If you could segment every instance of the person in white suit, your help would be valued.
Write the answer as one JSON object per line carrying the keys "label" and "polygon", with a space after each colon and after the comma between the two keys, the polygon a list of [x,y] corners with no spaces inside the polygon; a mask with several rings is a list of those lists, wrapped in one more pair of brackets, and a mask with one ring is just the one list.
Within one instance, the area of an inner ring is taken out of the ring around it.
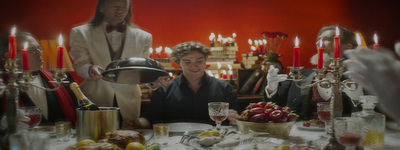
{"label": "person in white suit", "polygon": [[[114,60],[132,57],[136,57],[149,58],[149,50],[152,44],[152,36],[149,32],[144,31],[133,25],[130,25],[131,15],[131,0],[99,0],[97,6],[95,15],[89,23],[76,27],[72,28],[70,35],[70,43],[71,49],[70,54],[74,62],[73,66],[78,76],[82,77],[84,80],[80,85],[81,89],[87,97],[100,107],[108,107],[118,105],[124,122],[131,119],[138,118],[140,113],[141,95],[141,91],[138,84],[125,84],[113,83],[102,80],[102,73],[107,65]],[[169,80],[166,78],[159,78],[155,83],[160,86],[164,85],[169,85]]]}

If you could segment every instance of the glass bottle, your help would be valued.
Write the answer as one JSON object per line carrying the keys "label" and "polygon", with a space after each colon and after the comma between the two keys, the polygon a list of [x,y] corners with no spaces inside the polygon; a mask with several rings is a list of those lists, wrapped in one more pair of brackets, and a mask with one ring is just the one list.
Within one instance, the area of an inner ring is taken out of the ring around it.
{"label": "glass bottle", "polygon": [[76,82],[72,82],[70,85],[71,90],[72,90],[77,98],[78,103],[79,105],[79,109],[84,110],[100,110],[98,106],[97,106],[91,101],[86,97],[80,89],[77,83]]}
{"label": "glass bottle", "polygon": [[364,139],[362,143],[363,148],[364,147],[373,148],[382,148],[384,147],[384,143],[385,121],[385,116],[382,114],[378,113],[374,111],[375,104],[379,102],[376,96],[366,95],[364,96],[360,96],[363,110],[359,112],[356,112],[352,113],[352,117],[358,117],[363,119],[364,123],[363,131],[364,133]]}

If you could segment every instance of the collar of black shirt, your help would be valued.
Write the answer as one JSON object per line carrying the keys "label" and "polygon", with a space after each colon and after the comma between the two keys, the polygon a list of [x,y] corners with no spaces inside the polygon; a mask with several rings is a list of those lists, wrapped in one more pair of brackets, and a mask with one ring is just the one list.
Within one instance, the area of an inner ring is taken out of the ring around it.
{"label": "collar of black shirt", "polygon": [[[203,86],[204,85],[205,85],[211,82],[211,78],[213,77],[211,77],[206,73],[204,73],[204,75],[201,80],[203,81],[201,81]],[[184,84],[187,85],[187,80],[182,73],[178,78],[177,76],[177,81],[178,85],[182,86],[180,85]]]}

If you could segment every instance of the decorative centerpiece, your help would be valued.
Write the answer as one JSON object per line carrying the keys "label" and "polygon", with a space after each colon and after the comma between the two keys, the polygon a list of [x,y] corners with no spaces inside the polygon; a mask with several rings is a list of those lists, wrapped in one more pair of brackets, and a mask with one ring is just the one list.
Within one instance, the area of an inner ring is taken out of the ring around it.
{"label": "decorative centerpiece", "polygon": [[290,107],[282,107],[272,102],[261,102],[257,103],[252,103],[248,106],[246,108],[241,114],[237,121],[238,127],[241,133],[246,134],[252,132],[265,132],[269,134],[267,135],[271,137],[282,138],[288,138],[291,129],[294,123],[298,119],[298,115],[294,113]]}

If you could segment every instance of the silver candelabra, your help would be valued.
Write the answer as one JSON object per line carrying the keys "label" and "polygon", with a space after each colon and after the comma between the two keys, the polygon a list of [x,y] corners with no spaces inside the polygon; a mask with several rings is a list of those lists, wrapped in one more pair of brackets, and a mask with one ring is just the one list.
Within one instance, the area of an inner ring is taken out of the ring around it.
{"label": "silver candelabra", "polygon": [[17,130],[17,123],[19,122],[19,118],[17,116],[17,110],[20,109],[18,103],[19,91],[25,91],[32,87],[33,87],[48,91],[53,91],[58,90],[63,83],[65,83],[64,79],[66,79],[66,73],[65,75],[66,69],[64,68],[58,69],[54,69],[53,79],[56,81],[49,81],[54,82],[58,86],[55,88],[47,88],[35,85],[31,83],[33,78],[31,72],[32,71],[23,71],[22,73],[18,70],[17,59],[7,59],[4,67],[6,72],[4,72],[8,74],[8,79],[7,83],[0,81],[0,93],[1,95],[4,91],[6,95],[6,104],[7,106],[5,111],[7,119],[8,127],[8,135],[15,133]]}
{"label": "silver candelabra", "polygon": [[[330,69],[326,70],[327,69],[316,69],[315,75],[315,82],[311,84],[305,85],[300,85],[297,83],[303,79],[303,77],[301,74],[301,70],[304,67],[287,67],[291,70],[289,74],[290,78],[294,81],[297,87],[302,88],[307,88],[312,87],[318,84],[323,88],[331,88],[330,113],[330,123],[326,131],[327,135],[322,138],[316,140],[311,143],[316,146],[320,149],[338,149],[343,148],[337,141],[334,135],[334,125],[333,120],[337,117],[341,117],[343,111],[342,96],[342,92],[343,88],[347,88],[353,91],[358,88],[358,84],[349,79],[342,81],[340,80],[344,71],[344,67],[342,63],[343,58],[332,58],[331,60]],[[329,80],[328,79],[324,79],[325,75],[325,71],[333,72],[333,79]]]}

